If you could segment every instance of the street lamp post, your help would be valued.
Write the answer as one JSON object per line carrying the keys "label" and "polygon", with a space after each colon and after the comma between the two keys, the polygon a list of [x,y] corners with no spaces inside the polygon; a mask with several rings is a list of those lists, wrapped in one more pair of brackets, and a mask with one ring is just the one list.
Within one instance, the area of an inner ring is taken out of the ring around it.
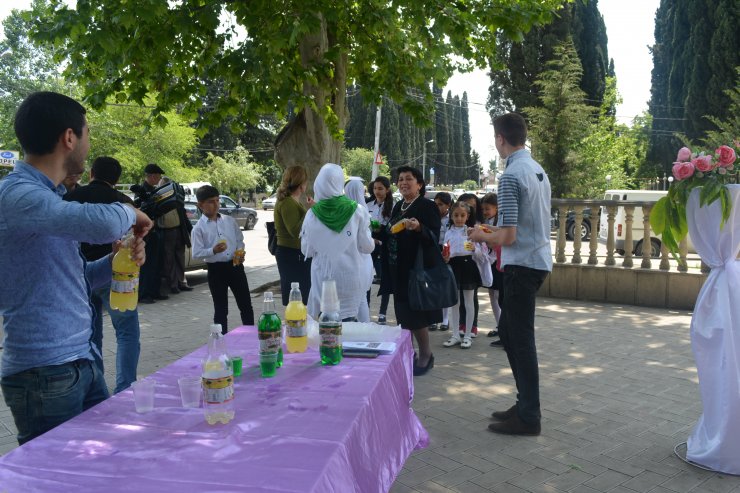
{"label": "street lamp post", "polygon": [[424,143],[423,147],[422,164],[422,175],[424,180],[426,181],[426,174],[425,170],[426,166],[426,150],[427,144],[432,143],[434,142],[434,138]]}

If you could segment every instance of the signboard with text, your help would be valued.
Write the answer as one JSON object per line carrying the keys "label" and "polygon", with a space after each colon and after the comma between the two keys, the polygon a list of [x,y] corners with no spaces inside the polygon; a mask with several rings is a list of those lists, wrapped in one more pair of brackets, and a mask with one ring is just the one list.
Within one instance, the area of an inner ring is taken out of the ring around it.
{"label": "signboard with text", "polygon": [[0,165],[9,167],[13,167],[18,160],[20,159],[18,151],[0,150]]}

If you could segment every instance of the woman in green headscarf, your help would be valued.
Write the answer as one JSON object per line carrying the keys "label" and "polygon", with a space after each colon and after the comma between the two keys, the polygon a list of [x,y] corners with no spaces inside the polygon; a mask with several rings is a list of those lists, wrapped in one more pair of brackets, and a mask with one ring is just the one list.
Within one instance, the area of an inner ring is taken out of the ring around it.
{"label": "woman in green headscarf", "polygon": [[306,214],[301,233],[301,249],[306,258],[312,258],[311,273],[311,288],[307,306],[309,314],[314,318],[318,318],[320,307],[320,298],[323,280],[335,279],[340,302],[340,315],[344,320],[357,318],[358,309],[367,289],[362,277],[358,275],[358,270],[363,263],[362,254],[371,254],[375,245],[370,233],[369,216],[366,211],[344,195],[344,175],[340,166],[328,163],[321,168],[313,187],[316,203]]}

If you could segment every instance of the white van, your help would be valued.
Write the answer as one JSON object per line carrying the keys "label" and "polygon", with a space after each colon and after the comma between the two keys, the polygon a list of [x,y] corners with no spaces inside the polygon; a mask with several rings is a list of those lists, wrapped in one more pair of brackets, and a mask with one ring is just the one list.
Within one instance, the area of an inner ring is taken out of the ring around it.
{"label": "white van", "polygon": [[179,183],[184,188],[186,196],[186,201],[190,201],[193,202],[197,201],[195,194],[199,188],[205,185],[212,185],[208,182],[193,182],[191,183]]}
{"label": "white van", "polygon": [[[667,191],[653,190],[606,190],[603,200],[655,202],[667,195]],[[644,229],[643,224],[643,212],[641,207],[635,207],[633,215],[632,231],[633,253],[636,257],[641,257],[643,252]],[[615,251],[621,255],[625,254],[626,219],[625,208],[619,205],[614,221]],[[605,243],[608,235],[608,219],[606,207],[602,207],[600,215],[599,240]],[[651,257],[660,257],[661,239],[651,229]]]}

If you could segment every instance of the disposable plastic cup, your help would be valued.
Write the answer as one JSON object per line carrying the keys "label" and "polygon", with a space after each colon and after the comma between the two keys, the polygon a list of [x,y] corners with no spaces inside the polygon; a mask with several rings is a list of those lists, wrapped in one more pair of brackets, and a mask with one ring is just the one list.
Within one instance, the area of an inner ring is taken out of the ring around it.
{"label": "disposable plastic cup", "polygon": [[238,377],[242,375],[243,358],[240,356],[233,356],[231,357],[232,367],[234,377]]}
{"label": "disposable plastic cup", "polygon": [[186,408],[196,408],[200,407],[200,401],[202,393],[202,381],[200,377],[180,377],[178,380],[180,390],[182,406]]}
{"label": "disposable plastic cup", "polygon": [[135,382],[132,384],[136,411],[140,413],[145,413],[153,411],[154,407],[154,401],[156,381],[150,378],[146,378]]}

